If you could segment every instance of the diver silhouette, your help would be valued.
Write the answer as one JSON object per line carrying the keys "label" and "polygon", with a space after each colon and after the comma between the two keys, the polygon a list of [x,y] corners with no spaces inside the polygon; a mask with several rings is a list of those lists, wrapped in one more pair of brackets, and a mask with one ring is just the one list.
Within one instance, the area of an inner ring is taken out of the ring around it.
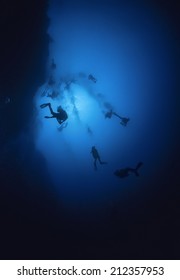
{"label": "diver silhouette", "polygon": [[127,123],[131,120],[129,118],[123,117],[122,117],[116,113],[111,110],[105,114],[105,118],[111,118],[112,116],[113,115],[114,115],[119,118],[121,119],[121,120],[120,124],[124,126],[127,126]]}
{"label": "diver silhouette", "polygon": [[107,162],[105,162],[101,161],[101,159],[97,150],[95,147],[96,146],[92,146],[91,152],[94,159],[94,169],[97,170],[97,160],[98,160],[100,164],[107,164]]}
{"label": "diver silhouette", "polygon": [[93,134],[93,132],[91,128],[89,127],[91,126],[87,126],[87,132],[91,137]]}
{"label": "diver silhouette", "polygon": [[61,124],[67,120],[68,118],[68,116],[65,110],[64,111],[60,105],[57,109],[58,113],[57,113],[52,110],[51,103],[43,103],[45,104],[41,104],[40,107],[42,108],[49,107],[50,113],[51,111],[52,116],[45,116],[45,118],[56,118],[59,124]]}
{"label": "diver silhouette", "polygon": [[139,172],[138,174],[139,168],[144,164],[141,162],[139,162],[136,167],[137,168],[131,168],[127,167],[123,169],[117,170],[114,172],[114,176],[115,175],[120,178],[124,178],[129,176],[129,173],[133,173],[137,176],[139,176]]}
{"label": "diver silhouette", "polygon": [[88,77],[88,79],[94,82],[95,84],[97,81],[97,80],[94,76],[90,74]]}

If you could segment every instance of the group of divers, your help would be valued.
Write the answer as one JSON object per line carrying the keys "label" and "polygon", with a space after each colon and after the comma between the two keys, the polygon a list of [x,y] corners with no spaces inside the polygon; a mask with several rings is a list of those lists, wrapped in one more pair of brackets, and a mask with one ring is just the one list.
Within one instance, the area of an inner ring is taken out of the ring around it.
{"label": "group of divers", "polygon": [[[52,108],[51,103],[45,103],[40,105],[40,108],[44,108],[48,107],[51,114],[51,116],[46,116],[44,117],[48,119],[51,118],[55,118],[61,126],[68,118],[68,115],[66,111],[60,106],[58,106],[57,111],[58,112],[54,112]],[[140,161],[136,166],[135,168],[126,167],[126,168],[115,170],[114,175],[120,178],[123,178],[128,177],[132,172],[135,176],[139,176],[139,171],[140,167],[144,164]],[[101,160],[101,158],[98,151],[95,146],[92,146],[91,151],[92,156],[94,160],[94,170],[97,170],[97,163],[98,161],[100,165],[107,164],[107,162]],[[111,109],[106,113],[105,114],[105,118],[109,118],[110,119],[113,115],[117,117],[121,120],[120,124],[126,127],[130,119],[126,117],[122,117],[120,116]],[[97,80],[91,73],[88,77],[89,80],[95,83],[97,82]],[[52,71],[56,69],[56,65],[52,59],[51,67]],[[54,83],[54,79],[50,76],[48,84],[50,86]],[[67,83],[66,87],[70,87],[70,82],[69,84]]]}

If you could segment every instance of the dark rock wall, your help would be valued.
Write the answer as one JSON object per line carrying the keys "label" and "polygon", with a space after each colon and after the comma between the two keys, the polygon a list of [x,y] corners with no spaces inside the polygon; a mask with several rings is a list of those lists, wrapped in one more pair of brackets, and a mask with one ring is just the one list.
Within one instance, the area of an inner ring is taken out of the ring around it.
{"label": "dark rock wall", "polygon": [[[0,216],[1,230],[0,235],[3,242],[0,254],[0,259],[23,258],[31,258],[35,248],[46,235],[48,230],[46,226],[53,227],[57,208],[57,202],[50,178],[49,177],[45,161],[41,154],[37,152],[34,146],[33,141],[32,133],[29,129],[29,124],[32,120],[33,104],[33,96],[39,86],[44,82],[46,61],[48,54],[48,47],[49,39],[47,32],[49,21],[46,14],[47,13],[48,1],[44,0],[13,0],[1,1],[0,8],[0,27],[1,31],[0,50],[0,64],[1,68],[0,79]],[[7,97],[10,98],[10,102],[6,103]]]}
{"label": "dark rock wall", "polygon": [[[48,43],[49,39],[47,34],[48,20],[46,15],[47,7],[47,0],[17,1],[10,0],[8,1],[1,1],[0,14],[0,26],[1,30],[0,57],[1,72],[0,79],[1,109],[1,126],[3,126],[5,141],[7,144],[8,139],[17,134],[27,123],[29,119],[29,115],[32,110],[32,94],[43,81],[44,77],[45,62],[48,54]],[[3,102],[6,97],[10,97],[11,102],[7,106],[3,106]]]}

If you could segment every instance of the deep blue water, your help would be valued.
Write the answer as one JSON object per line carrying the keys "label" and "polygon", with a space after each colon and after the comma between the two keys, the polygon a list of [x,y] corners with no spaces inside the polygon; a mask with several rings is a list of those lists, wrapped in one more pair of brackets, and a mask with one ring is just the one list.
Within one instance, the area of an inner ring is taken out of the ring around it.
{"label": "deep blue water", "polygon": [[[49,9],[44,0],[4,1],[0,11],[1,31],[0,59],[2,68],[0,79],[0,192],[1,238],[3,242],[0,255],[3,259],[179,259],[179,220],[180,182],[179,178],[180,160],[180,126],[179,69],[180,55],[179,8],[176,0],[135,0],[108,0],[94,0],[90,1],[72,0],[49,0]],[[40,109],[40,103],[51,102],[54,112],[60,104],[67,112],[69,117],[63,130],[55,119],[44,119],[51,114],[48,108]],[[139,172],[139,178],[133,174],[123,179],[115,177],[114,171],[121,168],[134,167],[140,160],[144,163]],[[95,145],[98,150],[102,160],[108,163],[103,165],[97,164],[98,170],[94,170],[91,147]],[[126,128],[114,114],[111,119],[105,119],[105,114],[111,109],[121,116],[130,118]],[[55,85],[47,87],[50,75],[54,75]],[[87,78],[90,73],[98,80],[95,84]],[[53,58],[56,64],[56,69],[52,70],[50,66]]]}
{"label": "deep blue water", "polygon": [[[106,204],[117,199],[128,199],[128,194],[135,199],[147,192],[155,192],[152,186],[157,174],[162,174],[168,163],[168,159],[173,148],[173,137],[174,127],[169,118],[173,119],[175,101],[172,92],[174,81],[174,39],[169,29],[165,18],[150,5],[145,5],[140,2],[126,1],[123,5],[118,1],[70,1],[64,0],[58,5],[58,1],[50,0],[48,14],[50,21],[48,32],[52,39],[49,48],[49,57],[47,57],[47,82],[37,90],[34,100],[37,111],[35,117],[36,123],[34,140],[37,148],[45,157],[54,186],[52,186],[67,206],[74,205],[92,206]],[[55,112],[60,104],[68,113],[67,127],[60,131],[58,122],[54,119],[45,119],[44,115],[50,115],[48,108],[40,109],[40,104],[50,102]],[[136,177],[132,173],[129,177],[122,179],[118,178],[113,174],[115,170],[129,166],[134,168],[139,161],[145,163],[140,171],[140,176]],[[98,165],[98,170],[94,172],[91,148],[94,144],[98,150],[103,160],[109,162],[105,165]],[[105,119],[104,114],[110,109],[124,117],[131,118],[126,128],[122,126],[118,118],[114,116],[110,119]],[[58,67],[52,72],[56,82],[54,86],[47,87],[48,78],[52,73],[50,67],[52,58]],[[95,84],[87,78],[90,73],[98,79]],[[48,97],[54,89],[58,95],[54,98]],[[64,89],[68,81],[73,81],[68,89]],[[148,190],[150,180],[152,189]]]}

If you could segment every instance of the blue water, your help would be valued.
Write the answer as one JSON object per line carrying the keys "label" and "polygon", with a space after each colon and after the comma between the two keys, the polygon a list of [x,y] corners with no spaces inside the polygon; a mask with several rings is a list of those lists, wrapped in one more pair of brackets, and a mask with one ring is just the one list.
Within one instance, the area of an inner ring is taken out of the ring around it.
{"label": "blue water", "polygon": [[[48,32],[52,39],[49,48],[49,56],[47,60],[47,82],[39,88],[34,99],[36,110],[35,117],[36,121],[35,134],[35,141],[37,149],[41,152],[47,161],[48,171],[54,184],[52,188],[63,200],[65,205],[81,204],[88,205],[102,204],[117,198],[123,198],[125,192],[134,197],[138,196],[148,188],[148,182],[154,179],[158,170],[162,169],[167,163],[173,145],[172,132],[173,128],[172,123],[168,120],[168,116],[173,116],[174,99],[172,93],[172,88],[174,80],[173,66],[173,41],[165,19],[152,7],[127,1],[122,6],[120,1],[71,1],[63,0],[60,5],[57,1],[51,0],[48,13],[50,24]],[[47,119],[43,117],[50,114],[48,108],[40,109],[40,104],[50,102],[54,112],[60,104],[68,113],[67,127],[60,131],[58,122],[54,119]],[[140,177],[136,177],[132,173],[128,178],[120,179],[114,176],[114,171],[127,166],[134,167],[140,160],[144,163],[140,171]],[[98,170],[94,172],[91,148],[94,144],[98,150],[103,160],[109,163],[105,165],[98,165]],[[114,116],[110,119],[105,119],[104,114],[111,108],[119,115],[131,118],[126,128],[122,126],[119,119]],[[47,83],[50,74],[53,74],[56,84],[48,88]],[[90,73],[97,78],[97,83],[94,83],[87,78]],[[52,72],[50,66],[52,58],[58,67]],[[53,99],[47,95],[52,93],[52,89],[57,92],[57,96]],[[73,81],[67,90],[65,89],[66,81]]]}

